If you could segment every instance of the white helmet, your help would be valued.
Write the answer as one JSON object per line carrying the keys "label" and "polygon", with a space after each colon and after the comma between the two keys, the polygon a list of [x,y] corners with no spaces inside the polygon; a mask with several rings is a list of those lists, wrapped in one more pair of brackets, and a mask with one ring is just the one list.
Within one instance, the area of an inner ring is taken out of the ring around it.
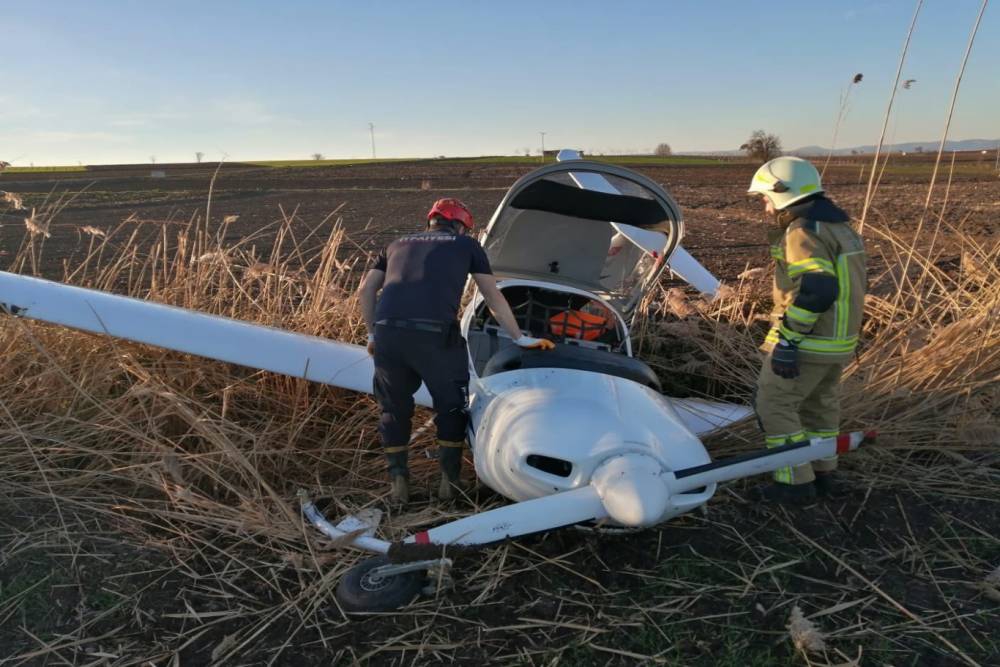
{"label": "white helmet", "polygon": [[778,211],[806,197],[823,192],[819,173],[809,161],[796,157],[784,156],[773,159],[762,165],[754,175],[748,193],[767,196]]}

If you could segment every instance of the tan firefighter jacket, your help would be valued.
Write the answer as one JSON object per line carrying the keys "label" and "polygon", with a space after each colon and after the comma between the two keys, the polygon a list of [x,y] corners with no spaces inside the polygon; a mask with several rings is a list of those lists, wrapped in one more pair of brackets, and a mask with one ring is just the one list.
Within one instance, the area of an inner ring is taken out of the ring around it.
{"label": "tan firefighter jacket", "polygon": [[782,336],[797,345],[803,361],[842,363],[850,359],[857,345],[867,285],[864,244],[862,239],[851,227],[846,213],[822,195],[779,212],[769,232],[770,251],[775,263],[773,295],[774,308],[771,314],[772,326],[761,349],[769,352]]}

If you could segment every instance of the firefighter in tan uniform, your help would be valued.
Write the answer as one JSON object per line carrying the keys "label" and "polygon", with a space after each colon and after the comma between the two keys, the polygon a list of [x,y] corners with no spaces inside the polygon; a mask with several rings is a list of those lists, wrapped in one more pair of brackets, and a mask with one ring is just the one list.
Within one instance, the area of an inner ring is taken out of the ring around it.
{"label": "firefighter in tan uniform", "polygon": [[[824,196],[818,172],[810,162],[794,157],[780,157],[766,163],[756,171],[748,192],[762,197],[767,213],[774,216],[768,232],[771,255],[775,263],[772,324],[762,349],[766,354],[758,380],[755,407],[769,448],[815,437],[831,437],[839,434],[840,401],[839,388],[842,371],[854,354],[860,329],[866,285],[865,251],[862,239],[850,226],[849,215]],[[795,503],[808,502],[818,495],[835,495],[839,492],[833,475],[838,461],[833,457],[775,471],[773,483],[755,488],[753,492],[758,500]]]}

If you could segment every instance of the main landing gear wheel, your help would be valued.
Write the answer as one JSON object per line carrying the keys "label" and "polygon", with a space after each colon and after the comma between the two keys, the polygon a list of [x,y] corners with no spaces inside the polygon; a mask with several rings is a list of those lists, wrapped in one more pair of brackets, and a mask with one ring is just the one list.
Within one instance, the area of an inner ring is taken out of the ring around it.
{"label": "main landing gear wheel", "polygon": [[378,556],[368,559],[350,569],[341,579],[335,591],[335,596],[342,609],[347,612],[368,612],[393,611],[410,602],[421,592],[426,576],[425,571],[409,571],[396,574],[381,575],[374,570],[391,564],[386,556]]}

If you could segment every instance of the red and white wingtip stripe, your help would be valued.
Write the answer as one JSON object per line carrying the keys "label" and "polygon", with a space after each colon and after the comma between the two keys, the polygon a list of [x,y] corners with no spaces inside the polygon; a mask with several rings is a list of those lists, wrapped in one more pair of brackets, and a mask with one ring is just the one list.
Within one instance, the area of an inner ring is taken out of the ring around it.
{"label": "red and white wingtip stripe", "polygon": [[872,429],[871,431],[847,433],[836,436],[836,455],[844,454],[856,449],[862,444],[873,442],[877,439],[878,432]]}

